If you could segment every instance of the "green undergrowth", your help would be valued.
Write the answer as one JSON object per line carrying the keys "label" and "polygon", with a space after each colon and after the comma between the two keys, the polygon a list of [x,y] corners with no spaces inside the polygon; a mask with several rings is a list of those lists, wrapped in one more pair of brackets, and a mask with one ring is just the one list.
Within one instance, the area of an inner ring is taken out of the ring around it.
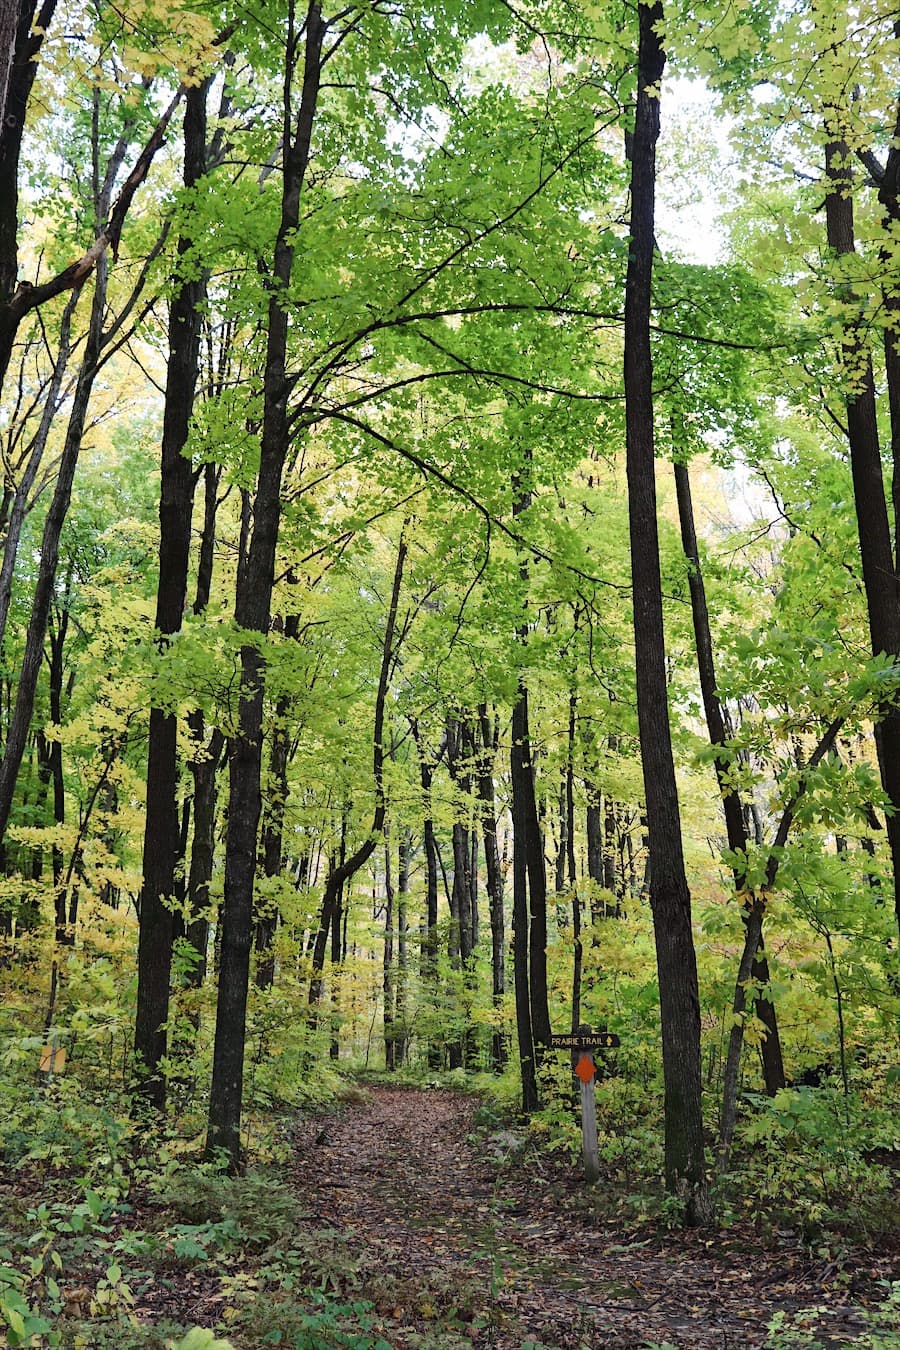
{"label": "green undergrowth", "polygon": [[[378,1350],[391,1343],[386,1327],[407,1319],[416,1328],[404,1342],[422,1349],[471,1345],[471,1331],[491,1326],[490,1290],[438,1271],[398,1272],[379,1252],[361,1253],[311,1211],[287,1167],[297,1112],[251,1105],[247,1120],[253,1166],[239,1178],[200,1161],[204,1121],[188,1104],[162,1126],[142,1119],[127,1095],[69,1075],[41,1084],[14,1062],[0,1089],[0,1346],[74,1350],[243,1350],[271,1345],[303,1350],[337,1347]],[[731,1175],[716,1186],[719,1223],[749,1225],[760,1239],[788,1226],[817,1253],[839,1254],[857,1241],[875,1245],[900,1233],[896,1083],[869,1096],[831,1084],[788,1090],[773,1099],[748,1095],[742,1104]],[[511,1068],[505,1075],[415,1072],[344,1079],[331,1071],[310,1095],[309,1114],[364,1106],[377,1083],[474,1093],[473,1147],[496,1166],[498,1182],[534,1165],[542,1176],[579,1169],[580,1115],[567,1058],[562,1056],[543,1073],[543,1108],[527,1121],[519,1113],[519,1085]],[[578,1220],[674,1228],[683,1221],[678,1202],[664,1193],[658,1092],[608,1072],[597,1084],[596,1100],[602,1184],[577,1198]],[[886,1332],[871,1318],[860,1347],[897,1350],[894,1291],[885,1306]],[[815,1343],[815,1323],[782,1319],[772,1330],[773,1348]],[[208,1313],[201,1328],[178,1321],[189,1306]]]}

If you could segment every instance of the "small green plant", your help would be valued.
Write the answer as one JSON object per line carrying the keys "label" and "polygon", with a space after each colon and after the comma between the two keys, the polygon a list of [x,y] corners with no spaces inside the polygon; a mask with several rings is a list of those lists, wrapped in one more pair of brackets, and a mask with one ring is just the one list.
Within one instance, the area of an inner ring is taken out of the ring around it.
{"label": "small green plant", "polygon": [[185,1336],[177,1340],[169,1340],[166,1344],[166,1350],[233,1350],[232,1343],[228,1340],[216,1338],[215,1333],[195,1326]]}
{"label": "small green plant", "polygon": [[31,1345],[36,1337],[46,1337],[46,1344],[53,1347],[59,1344],[58,1333],[53,1332],[49,1321],[37,1313],[30,1305],[25,1295],[25,1279],[13,1266],[0,1266],[0,1326],[3,1330],[6,1344],[13,1350]]}
{"label": "small green plant", "polygon": [[[310,1311],[300,1311],[299,1325],[293,1333],[293,1350],[387,1350],[391,1350],[390,1343],[372,1331],[372,1305],[363,1301],[345,1303],[333,1302],[320,1293],[313,1296],[313,1305]],[[269,1337],[265,1343],[273,1345],[290,1343]]]}

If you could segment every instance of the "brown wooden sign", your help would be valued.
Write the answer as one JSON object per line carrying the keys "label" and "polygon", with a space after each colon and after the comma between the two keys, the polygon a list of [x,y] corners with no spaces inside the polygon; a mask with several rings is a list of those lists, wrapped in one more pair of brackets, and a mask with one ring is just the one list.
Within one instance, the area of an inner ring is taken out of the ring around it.
{"label": "brown wooden sign", "polygon": [[570,1034],[550,1035],[550,1048],[562,1050],[587,1050],[613,1048],[620,1046],[620,1039],[615,1033],[605,1032],[584,1034]]}

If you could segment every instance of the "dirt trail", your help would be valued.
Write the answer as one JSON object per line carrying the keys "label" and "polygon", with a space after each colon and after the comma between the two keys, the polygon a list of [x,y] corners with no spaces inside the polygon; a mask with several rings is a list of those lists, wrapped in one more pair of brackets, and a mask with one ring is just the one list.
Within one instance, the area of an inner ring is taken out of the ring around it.
{"label": "dirt trail", "polygon": [[[765,1345],[765,1327],[775,1311],[820,1306],[817,1336],[825,1345],[852,1345],[864,1326],[847,1284],[830,1285],[826,1263],[810,1261],[800,1243],[789,1236],[767,1249],[748,1232],[666,1234],[598,1216],[575,1171],[566,1165],[502,1160],[509,1137],[473,1134],[473,1100],[451,1091],[375,1088],[364,1103],[302,1125],[297,1134],[295,1169],[319,1225],[339,1231],[359,1264],[360,1294],[374,1302],[386,1337],[397,1350],[475,1345],[521,1350],[523,1346],[631,1349],[659,1343],[695,1350],[738,1350]],[[861,1289],[889,1273],[889,1262],[867,1256],[857,1275]]]}

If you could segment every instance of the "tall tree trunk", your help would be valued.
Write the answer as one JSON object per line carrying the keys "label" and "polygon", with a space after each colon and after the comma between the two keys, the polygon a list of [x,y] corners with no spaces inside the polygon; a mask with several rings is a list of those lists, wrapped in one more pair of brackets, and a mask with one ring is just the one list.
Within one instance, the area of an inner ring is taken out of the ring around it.
{"label": "tall tree trunk", "polygon": [[571,1006],[572,1012],[571,1028],[574,1034],[581,1022],[581,989],[583,954],[581,931],[581,899],[578,892],[574,831],[574,760],[577,723],[577,695],[573,689],[570,693],[565,782],[565,812],[567,824],[566,844],[567,877],[571,895],[573,936],[573,961]]}
{"label": "tall tree trunk", "polygon": [[625,378],[627,471],[632,570],[638,716],[651,862],[650,890],[659,977],[665,1093],[665,1175],[667,1190],[684,1198],[686,1222],[696,1224],[709,1221],[710,1207],[705,1173],[701,1094],[699,998],[689,890],[685,874],[668,709],[663,614],[656,505],[652,365],[650,338],[651,285],[654,242],[655,161],[659,126],[659,90],[665,63],[660,34],[664,21],[662,4],[639,5],[638,91],[632,148],[630,247],[626,281],[624,374]]}
{"label": "tall tree trunk", "polygon": [[19,20],[19,5],[16,0],[0,0],[0,126],[4,123],[6,116],[7,95],[11,67],[15,50],[17,29]]}
{"label": "tall tree trunk", "polygon": [[403,532],[399,544],[383,644],[373,726],[373,777],[375,793],[375,805],[370,832],[359,848],[336,868],[329,872],[323,897],[320,922],[313,949],[309,1004],[313,1010],[321,999],[325,954],[334,911],[345,885],[368,860],[372,854],[383,831],[386,813],[386,802],[384,790],[384,744],[386,703],[390,677],[396,655],[394,640],[400,592],[407,551],[406,537]]}
{"label": "tall tree trunk", "polygon": [[[676,461],[674,469],[683,549],[689,565],[689,583],[699,678],[709,740],[714,748],[726,746],[729,736],[725,712],[718,694],[708,609],[694,521],[688,466]],[[761,1047],[766,1091],[772,1097],[785,1086],[784,1066],[775,1008],[765,992],[770,986],[770,974],[763,947],[762,928],[766,897],[747,892],[746,870],[737,864],[732,867],[736,894],[743,907],[743,922],[748,930],[752,919],[759,946],[752,952],[749,973],[738,972],[732,1010],[732,1035],[737,1031],[742,1038],[748,978],[752,978],[760,992],[755,999],[756,1014],[767,1030]],[[725,817],[728,846],[733,856],[746,859],[750,842],[746,828],[746,814],[739,793],[730,781],[728,756],[715,757],[714,764]]]}
{"label": "tall tree trunk", "polygon": [[70,502],[73,482],[82,442],[88,409],[102,346],[102,323],[107,291],[107,272],[105,260],[100,259],[97,266],[89,329],[83,353],[52,498],[44,524],[40,560],[14,706],[0,771],[0,846],[4,841],[32,714],[57,570],[60,539]]}
{"label": "tall tree trunk", "polygon": [[[452,718],[447,723],[447,763],[451,778],[461,800],[456,804],[456,815],[452,828],[453,868],[453,895],[452,906],[456,919],[458,939],[458,955],[464,967],[472,954],[474,944],[473,923],[473,890],[471,870],[471,844],[468,823],[468,805],[471,788],[470,775],[462,768],[461,757],[464,751],[464,728],[460,722]],[[465,808],[466,819],[461,818],[460,813]]]}
{"label": "tall tree trunk", "polygon": [[492,1034],[491,1064],[496,1072],[502,1072],[507,1058],[505,1041],[499,1023],[506,987],[506,952],[503,875],[498,844],[493,768],[497,749],[497,720],[492,721],[485,703],[478,707],[478,725],[480,732],[480,746],[476,753],[477,779],[490,916],[491,936],[492,1000],[496,1021]]}
{"label": "tall tree trunk", "polygon": [[[528,709],[528,690],[524,673],[520,673],[512,720],[511,776],[514,866],[517,853],[524,868],[527,889],[529,924],[527,943],[528,992],[530,1008],[530,1028],[536,1061],[544,1048],[549,1047],[551,1031],[547,979],[547,890],[546,867],[535,786]],[[531,485],[521,475],[514,488],[513,518],[521,516],[531,504]],[[517,630],[518,643],[524,651],[528,639],[528,623],[522,623]],[[523,557],[518,565],[524,593],[527,593],[528,565]],[[526,452],[525,472],[531,473],[530,453]]]}
{"label": "tall tree trunk", "polygon": [[386,821],[384,830],[385,848],[385,881],[384,936],[382,981],[383,1003],[383,1026],[386,1070],[391,1071],[396,1069],[396,1047],[394,1031],[395,1015],[394,924],[394,909],[395,893],[392,878],[390,832]]}
{"label": "tall tree trunk", "polygon": [[[337,892],[331,918],[331,943],[330,958],[332,970],[331,992],[331,1037],[329,1051],[331,1059],[338,1060],[340,1056],[339,1026],[340,1012],[339,987],[335,976],[346,958],[346,928],[343,922],[345,918],[343,898],[344,887]],[[345,803],[341,818],[341,835],[337,866],[342,866],[346,859],[349,816],[349,805]]]}
{"label": "tall tree trunk", "polygon": [[408,974],[408,908],[410,877],[410,836],[408,828],[401,832],[398,842],[397,923],[397,962],[394,1037],[394,1053],[395,1067],[403,1065],[407,1056]]}
{"label": "tall tree trunk", "polygon": [[[848,387],[845,397],[850,457],[864,587],[873,656],[883,653],[895,659],[900,657],[900,600],[885,493],[872,366],[862,318],[847,319],[843,332],[843,359]],[[838,257],[855,253],[852,161],[848,145],[840,134],[839,119],[836,113],[826,119],[826,132],[830,137],[825,153],[827,192],[825,202],[827,241]],[[886,816],[887,833],[893,869],[895,914],[900,929],[900,711],[890,704],[880,709],[876,740],[882,785],[893,809]],[[851,307],[856,303],[850,284],[842,287],[841,299]]]}
{"label": "tall tree trunk", "polygon": [[[289,315],[282,301],[289,291],[300,216],[300,201],[308,163],[321,77],[322,46],[325,29],[318,0],[308,6],[305,24],[305,59],[300,109],[293,127],[292,68],[285,74],[281,216],[271,272],[260,458],[253,509],[253,527],[245,565],[239,572],[235,608],[236,624],[258,638],[241,649],[242,688],[237,729],[231,748],[224,896],[216,1026],[206,1148],[210,1158],[222,1150],[233,1168],[239,1166],[246,1014],[252,931],[256,839],[261,803],[261,755],[264,671],[262,647],[269,623],[281,505],[281,482],[290,439],[288,412],[289,382],[286,371]],[[289,62],[297,49],[291,9],[287,45]]]}
{"label": "tall tree trunk", "polygon": [[602,851],[603,839],[601,810],[602,796],[592,782],[586,783],[588,794],[585,823],[586,835],[586,857],[588,877],[601,887],[604,883],[604,877],[602,861]]}
{"label": "tall tree trunk", "polygon": [[187,889],[188,921],[186,935],[198,956],[188,978],[189,984],[199,988],[205,980],[209,937],[209,894],[214,868],[217,795],[217,777],[225,747],[225,737],[219,728],[213,728],[208,739],[204,740],[203,719],[191,719],[191,730],[195,733],[197,749],[191,760],[191,772],[193,780],[193,831]]}
{"label": "tall tree trunk", "polygon": [[[152,705],[149,718],[146,806],[138,952],[138,980],[134,1046],[137,1087],[143,1099],[159,1111],[165,1109],[166,1083],[160,1066],[166,1054],[174,917],[175,874],[182,855],[177,803],[179,774],[177,714],[165,707]],[[180,631],[186,603],[195,476],[191,462],[185,455],[199,367],[200,309],[205,293],[204,279],[192,276],[180,283],[170,307],[168,364],[161,450],[159,566],[155,625],[160,654],[164,653],[173,635]],[[184,185],[189,192],[205,174],[207,81],[188,90],[184,122]],[[177,246],[180,260],[186,257],[194,242],[184,235]]]}
{"label": "tall tree trunk", "polygon": [[524,747],[528,735],[521,689],[513,709],[512,720],[511,771],[513,843],[513,967],[518,1051],[522,1089],[522,1110],[527,1114],[537,1110],[539,1102],[530,990],[528,888],[528,873],[525,843],[527,827],[525,796],[521,781],[527,773]]}
{"label": "tall tree trunk", "polygon": [[[528,712],[528,692],[524,683],[520,683],[516,704],[513,711],[513,743],[511,763],[511,784],[514,806],[514,850],[520,848],[524,857],[527,879],[529,905],[528,968],[531,1025],[537,1053],[549,1046],[551,1033],[547,971],[547,892],[545,860],[536,798]],[[519,824],[519,839],[515,834],[515,822]]]}
{"label": "tall tree trunk", "polygon": [[29,101],[38,69],[38,60],[46,33],[55,13],[56,0],[45,0],[39,12],[33,0],[4,0],[0,22],[0,78],[3,88],[3,116],[0,122],[0,389],[5,376],[19,319],[13,304],[18,287],[18,239],[19,165]]}
{"label": "tall tree trunk", "polygon": [[[187,921],[186,936],[196,953],[196,959],[187,977],[187,983],[199,988],[205,979],[209,936],[209,889],[213,875],[215,848],[215,824],[217,800],[217,776],[225,744],[224,733],[214,727],[207,741],[203,712],[195,709],[188,719],[194,750],[189,764],[193,783],[193,828],[187,886]],[[195,616],[204,613],[210,599],[216,532],[217,490],[221,469],[209,462],[204,467],[204,517],[198,562],[196,588],[193,610]]]}
{"label": "tall tree trunk", "polygon": [[[534,783],[528,715],[528,696],[524,673],[520,673],[516,700],[512,715],[512,742],[510,754],[511,808],[513,831],[513,962],[517,1033],[524,1112],[534,1111],[539,1103],[537,1068],[542,1047],[549,1046],[550,1028],[546,963],[547,932],[546,915],[546,871]],[[531,501],[530,485],[521,481],[514,485],[513,518],[525,513]],[[523,591],[527,591],[528,563],[522,559],[519,568]],[[524,649],[529,631],[525,622],[516,630],[519,643]]]}
{"label": "tall tree trunk", "polygon": [[[438,757],[431,758],[425,746],[416,720],[412,719],[410,725],[418,753],[423,807],[423,844],[426,868],[426,906],[424,930],[421,944],[420,973],[423,984],[435,1002],[437,995],[438,965],[438,856],[433,817],[432,790],[434,768]],[[436,1068],[440,1067],[440,1048],[433,1039],[429,1044],[428,1053],[429,1067]]]}
{"label": "tall tree trunk", "polygon": [[[283,844],[284,817],[288,796],[288,768],[290,745],[287,725],[292,703],[291,695],[281,695],[277,701],[272,731],[269,772],[269,796],[263,827],[262,853],[264,875],[269,882],[281,876],[284,867]],[[256,986],[261,989],[268,989],[273,985],[275,971],[274,940],[278,922],[278,905],[270,893],[257,907],[255,937],[257,955]],[[299,633],[300,619],[299,614],[289,614],[284,625],[284,636],[295,641]]]}

